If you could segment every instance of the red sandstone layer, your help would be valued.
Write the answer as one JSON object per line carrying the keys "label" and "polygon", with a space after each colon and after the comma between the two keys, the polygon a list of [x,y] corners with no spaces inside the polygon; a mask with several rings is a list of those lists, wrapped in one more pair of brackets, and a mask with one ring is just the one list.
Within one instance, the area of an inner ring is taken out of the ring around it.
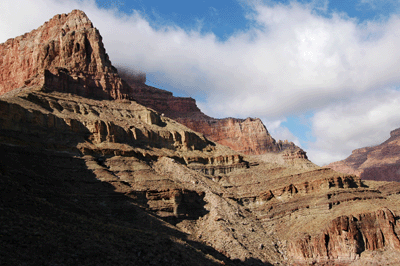
{"label": "red sandstone layer", "polygon": [[354,150],[350,156],[344,160],[332,163],[327,166],[339,172],[354,174],[365,180],[390,181],[400,181],[400,129],[396,129],[391,132],[388,140],[379,145],[372,147],[368,147]]}

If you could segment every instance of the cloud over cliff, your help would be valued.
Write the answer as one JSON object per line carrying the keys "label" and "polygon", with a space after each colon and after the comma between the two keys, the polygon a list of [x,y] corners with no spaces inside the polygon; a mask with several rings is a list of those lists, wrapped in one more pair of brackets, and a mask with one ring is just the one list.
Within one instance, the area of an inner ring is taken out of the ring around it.
{"label": "cloud over cliff", "polygon": [[257,0],[245,5],[246,15],[250,26],[245,30],[238,31],[222,41],[211,32],[203,33],[199,27],[191,30],[173,24],[163,25],[151,20],[145,13],[135,10],[130,13],[124,13],[115,8],[100,8],[95,1],[67,1],[51,0],[23,1],[1,1],[0,6],[0,42],[36,28],[57,13],[67,13],[74,9],[83,9],[102,34],[107,51],[114,65],[135,68],[148,73],[148,80],[161,87],[189,96],[196,97],[203,112],[216,117],[244,117],[251,116],[261,117],[267,125],[273,125],[272,134],[276,138],[292,135],[282,123],[288,115],[299,116],[311,111],[309,134],[313,134],[314,138],[310,143],[298,136],[303,145],[307,146],[311,160],[323,164],[347,156],[352,149],[378,143],[387,137],[391,130],[400,126],[400,118],[397,111],[400,98],[398,87],[400,83],[400,50],[396,49],[400,43],[400,18],[396,15],[373,21],[361,22],[342,13],[326,12],[326,1],[315,1],[305,4],[294,2],[287,4],[267,4]]}

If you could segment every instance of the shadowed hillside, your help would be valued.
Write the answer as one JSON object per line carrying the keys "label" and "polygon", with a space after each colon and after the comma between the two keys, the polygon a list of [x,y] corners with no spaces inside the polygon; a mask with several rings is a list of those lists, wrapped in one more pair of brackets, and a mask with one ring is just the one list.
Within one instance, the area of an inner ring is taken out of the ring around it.
{"label": "shadowed hillside", "polygon": [[[1,74],[0,121],[0,180],[1,184],[0,219],[0,261],[6,265],[383,265],[400,264],[400,183],[364,181],[355,175],[336,172],[331,169],[318,167],[307,159],[305,152],[288,143],[277,143],[271,138],[276,145],[287,145],[284,149],[255,152],[239,152],[221,144],[239,136],[222,131],[224,127],[213,127],[214,135],[220,137],[219,143],[134,100],[135,88],[121,78],[106,54],[99,33],[82,11],[74,10],[69,14],[57,15],[38,29],[0,45],[0,53],[3,57],[2,69],[10,69],[11,75]],[[259,141],[270,135],[258,120],[228,120],[220,123],[232,123],[238,128],[256,121],[259,130],[243,129],[242,134]],[[139,76],[134,82],[143,84],[144,76]],[[172,96],[165,91],[166,98]]]}

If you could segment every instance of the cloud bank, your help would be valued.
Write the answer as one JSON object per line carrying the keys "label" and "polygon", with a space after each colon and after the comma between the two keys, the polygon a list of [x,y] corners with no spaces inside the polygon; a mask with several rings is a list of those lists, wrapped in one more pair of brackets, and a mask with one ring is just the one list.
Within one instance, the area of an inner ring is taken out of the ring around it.
{"label": "cloud bank", "polygon": [[[129,15],[115,9],[99,8],[94,1],[80,1],[42,0],[33,2],[28,0],[6,1],[0,2],[0,43],[38,27],[57,13],[69,13],[73,9],[83,9],[100,32],[113,65],[135,68],[146,72],[153,83],[187,96],[195,97],[206,114],[216,117],[261,117],[275,138],[286,138],[306,146],[310,159],[320,165],[349,156],[352,149],[377,144],[388,137],[390,131],[400,126],[399,108],[400,94],[398,90],[400,82],[400,51],[399,16],[394,15],[378,21],[368,21],[361,23],[345,14],[327,12],[327,1],[315,1],[305,4],[294,2],[287,4],[267,4],[258,0],[246,5],[247,17],[251,26],[245,31],[239,31],[221,42],[212,32],[203,34],[199,28],[188,30],[172,24],[160,25],[148,18],[145,13],[134,10]],[[292,134],[282,123],[288,115],[301,117],[305,112],[312,112],[310,134],[314,135],[315,141],[307,143]]]}

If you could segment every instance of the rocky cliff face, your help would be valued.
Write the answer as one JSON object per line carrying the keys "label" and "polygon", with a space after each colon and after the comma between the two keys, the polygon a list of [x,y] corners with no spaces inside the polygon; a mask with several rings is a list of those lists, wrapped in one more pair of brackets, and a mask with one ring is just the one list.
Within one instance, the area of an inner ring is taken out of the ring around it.
{"label": "rocky cliff face", "polygon": [[294,261],[302,261],[307,260],[312,263],[314,261],[322,261],[337,260],[346,263],[350,263],[359,258],[360,254],[365,251],[372,251],[386,248],[399,250],[400,242],[394,229],[396,228],[396,222],[392,212],[385,208],[372,212],[364,213],[356,215],[344,216],[339,217],[330,222],[330,223],[322,233],[314,236],[303,236],[301,239],[291,240],[289,250],[293,257]]}
{"label": "rocky cliff face", "polygon": [[[167,106],[176,100],[170,93],[145,86],[143,76],[134,77],[126,98],[116,92],[117,87],[96,83],[90,94],[75,75],[75,69],[57,69],[53,74],[51,64],[37,74],[43,82],[37,82],[36,77],[20,86],[15,72],[10,79],[3,75],[2,89],[8,87],[14,81],[17,87],[0,97],[0,210],[1,260],[8,265],[97,265],[101,264],[120,265],[321,265],[350,265],[399,264],[400,250],[400,183],[364,181],[354,175],[339,173],[327,168],[320,168],[307,160],[304,151],[292,147],[290,143],[274,142],[260,121],[250,119],[244,120],[226,119],[209,126],[208,130],[221,139],[238,140],[253,148],[249,153],[258,152],[257,147],[269,141],[285,148],[283,152],[249,156],[239,154],[227,147],[211,141],[202,135],[156,111],[131,100],[135,91],[144,90],[140,95],[151,92],[160,96],[147,99],[148,103],[159,105],[165,96],[166,111],[173,111]],[[75,15],[76,29],[89,25],[82,12],[75,11],[67,15],[56,16],[54,21],[67,21]],[[107,72],[89,67],[78,72],[88,83]],[[203,117],[193,106],[193,100],[177,99],[185,109]],[[106,59],[104,49],[98,56]],[[35,43],[26,43],[34,50]],[[2,46],[5,54],[12,54],[6,49]],[[114,80],[121,80],[115,72]],[[85,57],[71,56],[86,61]],[[265,137],[256,137],[255,131]]]}
{"label": "rocky cliff face", "polygon": [[344,160],[332,163],[327,166],[339,172],[355,174],[365,180],[390,181],[400,181],[400,129],[395,129],[390,134],[390,138],[382,144],[372,147],[368,147],[354,150],[350,156]]}
{"label": "rocky cliff face", "polygon": [[[301,151],[302,155],[298,158],[306,157],[306,153],[291,142],[285,141],[276,141],[269,133],[265,126],[260,119],[256,118],[239,119],[235,118],[216,119],[206,115],[198,108],[194,99],[181,97],[176,97],[170,92],[162,90],[149,86],[137,81],[134,74],[125,71],[120,75],[132,88],[130,95],[136,101],[141,104],[151,108],[181,123],[195,131],[203,134],[209,139],[226,146],[241,153],[251,155],[258,155],[270,152],[279,152],[283,150],[294,151]],[[301,154],[293,151],[292,156]]]}
{"label": "rocky cliff face", "polygon": [[130,73],[126,71],[121,71],[121,76],[129,85],[125,83],[112,65],[105,51],[100,34],[87,17],[82,11],[76,10],[69,14],[57,15],[38,29],[0,45],[0,53],[2,58],[0,64],[5,71],[0,72],[0,95],[19,87],[38,85],[45,86],[47,89],[73,93],[79,95],[104,99],[117,99],[130,98],[165,115],[178,121],[195,131],[203,133],[208,138],[245,154],[260,154],[271,151],[280,151],[283,147],[272,138],[265,127],[259,119],[213,119],[203,114],[197,107],[194,99],[190,98],[175,97],[169,92],[145,85],[146,75],[142,73]]}
{"label": "rocky cliff face", "polygon": [[16,38],[8,40],[0,46],[0,64],[2,71],[0,71],[0,94],[25,86],[41,85],[53,90],[71,92],[81,95],[99,98],[127,98],[129,87],[119,77],[116,70],[112,65],[105,51],[100,34],[83,12],[75,9],[69,14],[57,15],[37,29]]}
{"label": "rocky cliff face", "polygon": [[242,119],[229,118],[223,119],[214,119],[210,118],[206,119],[198,119],[191,117],[178,117],[176,120],[194,130],[202,133],[209,138],[216,142],[230,147],[235,150],[245,154],[252,154],[256,155],[268,152],[282,150],[282,145],[279,145],[270,135],[260,119],[247,118],[246,120]]}

